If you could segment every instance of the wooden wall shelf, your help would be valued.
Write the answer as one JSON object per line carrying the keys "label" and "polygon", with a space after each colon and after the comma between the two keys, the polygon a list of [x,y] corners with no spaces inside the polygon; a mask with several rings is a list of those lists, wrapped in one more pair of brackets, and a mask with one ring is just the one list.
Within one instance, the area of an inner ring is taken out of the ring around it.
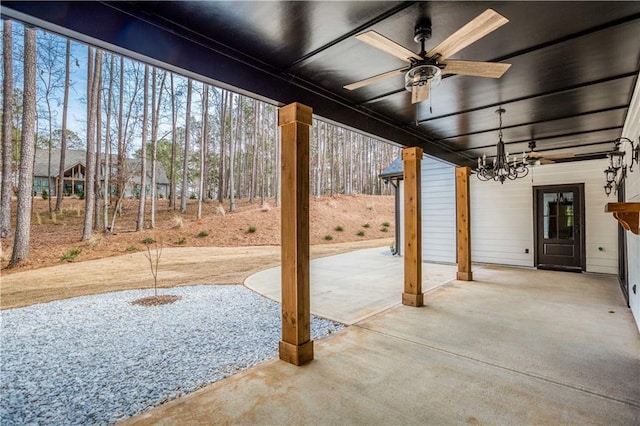
{"label": "wooden wall shelf", "polygon": [[640,235],[640,202],[619,202],[617,203],[607,203],[605,207],[605,212],[613,213],[614,218],[616,218],[625,229],[637,235]]}

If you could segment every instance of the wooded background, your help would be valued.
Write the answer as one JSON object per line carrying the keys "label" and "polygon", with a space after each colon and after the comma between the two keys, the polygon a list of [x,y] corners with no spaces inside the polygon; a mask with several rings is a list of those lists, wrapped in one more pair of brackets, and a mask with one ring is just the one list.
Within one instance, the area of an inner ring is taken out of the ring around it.
{"label": "wooded background", "polygon": [[[234,211],[236,198],[247,198],[252,202],[273,198],[279,204],[280,166],[279,132],[276,106],[199,81],[37,29],[25,28],[18,22],[3,19],[2,183],[0,232],[3,237],[12,234],[11,195],[19,195],[12,264],[19,263],[27,257],[33,178],[34,149],[61,149],[60,164],[49,164],[50,176],[63,175],[64,153],[69,149],[86,150],[85,223],[82,239],[89,239],[95,230],[106,232],[113,228],[126,185],[133,172],[141,176],[138,230],[155,226],[157,161],[162,164],[170,181],[170,194],[164,208],[186,210],[187,198],[197,198],[199,203],[212,199],[228,205],[227,210]],[[340,194],[390,194],[391,188],[381,182],[377,175],[400,153],[398,147],[314,118],[310,151],[311,194],[316,197]],[[49,202],[49,212],[59,211],[64,201],[61,179],[54,201]],[[131,157],[149,159],[139,162],[141,170],[127,171],[125,159]],[[144,201],[149,197],[152,205],[147,213]],[[76,121],[69,119],[70,109]],[[103,175],[100,170],[113,171]]]}

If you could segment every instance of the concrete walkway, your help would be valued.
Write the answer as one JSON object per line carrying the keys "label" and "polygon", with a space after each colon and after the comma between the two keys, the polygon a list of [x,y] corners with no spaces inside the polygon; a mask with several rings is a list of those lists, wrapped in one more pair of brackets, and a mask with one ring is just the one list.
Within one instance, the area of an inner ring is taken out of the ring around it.
{"label": "concrete walkway", "polygon": [[[625,306],[615,277],[592,274],[579,274],[514,268],[488,267],[474,269],[474,282],[451,281],[425,295],[426,307],[414,308],[398,305],[402,288],[396,279],[391,287],[383,285],[399,274],[397,259],[382,254],[382,250],[371,250],[312,261],[314,313],[355,324],[329,338],[315,342],[315,360],[304,367],[295,367],[275,359],[129,420],[130,424],[313,424],[473,424],[601,424],[640,425],[640,336],[629,311]],[[248,279],[248,284],[276,298],[277,272],[273,271]],[[337,270],[348,266],[345,281]]]}
{"label": "concrete walkway", "polygon": [[[353,324],[398,304],[403,290],[403,258],[392,256],[388,247],[359,250],[343,255],[334,256],[313,260],[310,266],[310,286],[311,310],[316,315],[349,325]],[[256,274],[246,279],[244,284],[249,288],[269,298],[281,302],[281,267],[276,267]],[[423,292],[428,292],[439,286],[452,280],[455,276],[457,269],[455,265],[424,263],[423,268]]]}

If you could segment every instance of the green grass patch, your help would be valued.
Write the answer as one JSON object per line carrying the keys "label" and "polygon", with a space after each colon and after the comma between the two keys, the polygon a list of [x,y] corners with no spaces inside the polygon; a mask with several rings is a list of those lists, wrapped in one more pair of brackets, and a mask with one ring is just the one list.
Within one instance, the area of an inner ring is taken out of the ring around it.
{"label": "green grass patch", "polygon": [[197,237],[201,238],[205,237],[209,235],[208,231],[204,230],[202,230],[198,232]]}
{"label": "green grass patch", "polygon": [[149,245],[155,243],[155,239],[152,237],[145,237],[141,242],[146,245]]}
{"label": "green grass patch", "polygon": [[186,238],[184,237],[182,237],[176,241],[177,246],[178,245],[182,245],[186,243]]}
{"label": "green grass patch", "polygon": [[76,259],[76,258],[82,251],[82,249],[78,248],[72,248],[61,256],[61,261],[65,261],[70,262]]}
{"label": "green grass patch", "polygon": [[338,224],[335,228],[334,227],[335,231],[341,232],[345,230],[344,229],[343,226],[339,225]]}
{"label": "green grass patch", "polygon": [[361,230],[359,231],[358,231],[357,235],[361,237],[365,236],[365,231]]}
{"label": "green grass patch", "polygon": [[385,222],[382,223],[382,226],[385,227],[385,228],[390,226],[390,223],[385,221]]}
{"label": "green grass patch", "polygon": [[247,231],[247,233],[255,233],[257,230],[258,229],[254,226],[250,226]]}
{"label": "green grass patch", "polygon": [[134,252],[139,251],[138,247],[132,244],[129,244],[126,249],[127,252]]}
{"label": "green grass patch", "polygon": [[329,234],[325,235],[324,239],[327,241],[329,241],[333,240],[333,236]]}
{"label": "green grass patch", "polygon": [[368,223],[366,223],[362,226],[365,228],[370,228],[370,224]]}

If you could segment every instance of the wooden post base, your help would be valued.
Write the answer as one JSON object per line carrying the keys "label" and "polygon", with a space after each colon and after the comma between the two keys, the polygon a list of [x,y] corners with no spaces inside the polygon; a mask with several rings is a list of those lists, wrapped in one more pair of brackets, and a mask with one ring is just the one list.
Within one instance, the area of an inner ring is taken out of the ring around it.
{"label": "wooden post base", "polygon": [[422,293],[418,294],[404,293],[402,295],[402,304],[408,306],[416,307],[420,307],[424,305],[423,300],[424,294]]}
{"label": "wooden post base", "polygon": [[473,281],[473,277],[472,272],[457,272],[457,276],[456,278],[457,280],[468,281]]}
{"label": "wooden post base", "polygon": [[295,365],[300,366],[312,360],[314,356],[313,342],[311,340],[301,345],[296,345],[282,341],[279,342],[279,358],[284,361]]}

